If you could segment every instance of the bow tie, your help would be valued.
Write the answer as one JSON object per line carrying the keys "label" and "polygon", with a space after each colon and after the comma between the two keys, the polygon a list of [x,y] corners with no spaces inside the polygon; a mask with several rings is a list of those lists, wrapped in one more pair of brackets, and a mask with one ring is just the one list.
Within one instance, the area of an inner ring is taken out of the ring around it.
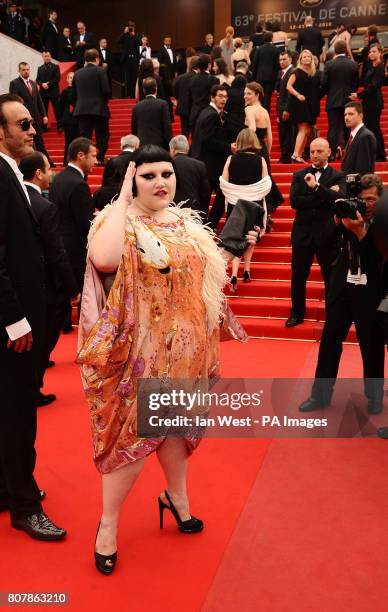
{"label": "bow tie", "polygon": [[312,167],[310,171],[312,174],[317,175],[315,174],[320,173],[321,175],[325,172],[325,168],[324,167],[320,168]]}

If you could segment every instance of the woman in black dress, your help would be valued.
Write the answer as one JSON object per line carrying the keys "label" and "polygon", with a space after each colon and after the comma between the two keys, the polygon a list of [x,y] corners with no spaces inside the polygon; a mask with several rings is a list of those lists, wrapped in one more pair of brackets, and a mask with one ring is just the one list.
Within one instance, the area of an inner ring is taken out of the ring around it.
{"label": "woman in black dress", "polygon": [[231,86],[228,91],[228,99],[225,108],[227,115],[227,120],[225,124],[228,134],[230,142],[235,142],[239,133],[245,126],[245,108],[244,91],[247,81],[245,77],[239,74],[235,77]]}
{"label": "woman in black dress", "polygon": [[115,196],[120,192],[122,182],[126,171],[125,164],[119,157],[107,159],[104,170],[101,188],[96,191],[93,195],[93,201],[95,209],[101,211],[106,205],[110,203]]}
{"label": "woman in black dress", "polygon": [[64,148],[63,166],[67,164],[67,153],[69,145],[72,141],[79,136],[78,120],[73,115],[74,108],[72,101],[72,83],[74,75],[74,72],[68,72],[67,79],[68,86],[62,91],[59,104],[60,106],[60,112],[61,122],[64,132],[65,141]]}
{"label": "woman in black dress", "polygon": [[314,124],[317,116],[315,88],[319,87],[319,82],[316,78],[316,69],[312,53],[308,50],[303,50],[299,57],[295,71],[291,75],[287,84],[287,89],[290,95],[288,104],[286,109],[290,114],[291,121],[297,125],[298,131],[296,139],[294,152],[291,158],[294,162],[304,163],[302,156],[306,143],[310,134],[311,128]]}
{"label": "woman in black dress", "polygon": [[[384,139],[380,124],[381,114],[384,107],[384,102],[381,89],[384,83],[385,76],[384,71],[383,48],[378,44],[373,44],[370,48],[368,55],[370,63],[370,67],[365,74],[363,84],[365,88],[357,95],[362,101],[364,113],[364,125],[373,132],[376,138],[377,143],[376,154],[376,161],[386,161],[386,157]],[[356,100],[357,94],[352,94],[351,98]]]}
{"label": "woman in black dress", "polygon": [[143,80],[146,78],[151,77],[155,79],[157,83],[157,98],[164,99],[164,92],[163,85],[159,76],[155,73],[154,65],[151,59],[144,59],[140,65],[139,69],[139,73],[136,85],[135,92],[135,97],[137,101],[142,101],[145,97],[143,89]]}

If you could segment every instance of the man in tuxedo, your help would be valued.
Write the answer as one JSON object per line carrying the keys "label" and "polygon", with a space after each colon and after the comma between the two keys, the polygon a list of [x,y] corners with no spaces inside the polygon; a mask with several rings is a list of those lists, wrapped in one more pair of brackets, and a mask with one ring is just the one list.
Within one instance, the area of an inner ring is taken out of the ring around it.
{"label": "man in tuxedo", "polygon": [[33,152],[33,120],[27,108],[23,106],[21,98],[15,95],[5,94],[0,97],[0,182],[2,195],[0,210],[0,369],[1,373],[0,448],[0,511],[10,510],[11,525],[36,539],[47,540],[60,540],[66,535],[66,531],[54,525],[43,511],[41,501],[44,495],[39,489],[34,478],[36,455],[34,446],[37,426],[35,396],[38,372],[38,358],[44,325],[46,308],[44,282],[43,254],[38,225],[30,203],[28,194],[18,167],[22,159]]}
{"label": "man in tuxedo", "polygon": [[136,104],[132,112],[132,124],[131,131],[140,139],[140,145],[151,144],[157,145],[168,150],[170,141],[172,136],[170,114],[168,105],[166,101],[157,98],[157,84],[154,78],[150,77],[143,80],[143,87],[145,99]]}
{"label": "man in tuxedo", "polygon": [[211,91],[211,102],[199,115],[193,137],[191,152],[191,157],[198,159],[204,162],[207,170],[210,186],[215,193],[215,197],[209,218],[209,224],[215,231],[224,212],[225,206],[225,199],[220,187],[219,178],[222,173],[227,157],[236,150],[236,143],[230,144],[225,125],[224,109],[227,101],[228,95],[226,88],[220,85],[214,85]]}
{"label": "man in tuxedo", "polygon": [[27,32],[26,23],[21,13],[21,10],[19,5],[15,3],[11,3],[9,7],[9,12],[7,22],[7,34],[12,38],[26,45],[27,39]]}
{"label": "man in tuxedo", "polygon": [[34,142],[35,148],[43,153],[48,159],[52,167],[55,166],[50,157],[43,142],[40,119],[41,118],[44,126],[47,126],[48,120],[45,107],[39,93],[37,85],[34,81],[30,79],[30,66],[25,62],[20,62],[18,66],[19,73],[19,77],[10,82],[9,92],[20,96],[23,100],[23,102],[33,118],[35,131],[34,138]]}
{"label": "man in tuxedo", "polygon": [[181,132],[184,136],[188,137],[190,133],[190,125],[189,121],[190,111],[189,89],[191,81],[195,75],[199,73],[198,62],[199,56],[194,56],[190,58],[190,71],[180,75],[175,79],[173,86],[173,95],[177,102],[175,114],[180,116]]}
{"label": "man in tuxedo", "polygon": [[59,32],[57,24],[58,15],[55,10],[49,10],[49,18],[47,22],[43,25],[41,35],[42,49],[49,52],[54,59],[59,59],[58,53],[59,49],[58,45],[59,43]]}
{"label": "man in tuxedo", "polygon": [[291,234],[292,254],[292,267],[291,296],[292,304],[290,316],[286,323],[286,327],[293,327],[303,322],[306,308],[306,284],[314,257],[317,258],[325,284],[327,294],[332,266],[339,255],[340,246],[333,217],[334,201],[339,197],[345,197],[345,176],[328,165],[330,153],[329,142],[322,138],[317,138],[310,144],[310,154],[312,165],[294,173],[290,191],[290,199],[291,207],[296,210],[296,214]]}
{"label": "man in tuxedo", "polygon": [[186,136],[182,135],[178,135],[171,139],[169,146],[171,154],[175,162],[177,178],[177,185],[175,197],[175,203],[189,200],[184,205],[202,213],[201,214],[202,221],[206,222],[210,200],[211,192],[205,164],[201,161],[188,156],[190,147]]}
{"label": "man in tuxedo", "polygon": [[19,170],[22,172],[33,212],[38,222],[43,247],[45,276],[45,288],[47,303],[45,323],[45,332],[41,340],[41,350],[39,358],[39,377],[36,395],[36,406],[44,406],[53,402],[57,397],[53,394],[44,395],[40,390],[43,386],[43,378],[49,363],[50,355],[58,341],[66,308],[69,298],[79,300],[78,289],[59,229],[58,211],[55,205],[42,195],[42,190],[48,190],[51,177],[51,169],[47,159],[41,152],[35,152],[23,159],[19,165]]}
{"label": "man in tuxedo", "polygon": [[36,81],[40,88],[40,94],[46,110],[46,115],[48,115],[48,110],[49,104],[51,101],[57,123],[57,129],[61,131],[61,120],[59,102],[60,90],[59,92],[60,73],[59,66],[51,62],[51,53],[47,51],[42,52],[43,65],[39,66],[37,73],[37,77]]}
{"label": "man in tuxedo", "polygon": [[69,258],[78,289],[82,292],[83,282],[86,263],[87,236],[90,229],[90,225],[93,215],[93,202],[89,186],[86,181],[87,176],[96,162],[96,149],[90,140],[80,136],[70,144],[68,151],[69,162],[66,168],[55,176],[50,187],[49,198],[57,207],[59,214],[59,230],[64,242],[64,246]]}
{"label": "man in tuxedo", "polygon": [[271,97],[274,90],[278,72],[279,70],[279,51],[272,43],[273,36],[272,32],[266,32],[263,37],[263,44],[255,50],[252,71],[252,77],[254,81],[258,82],[262,85],[264,92],[263,106],[270,112]]}
{"label": "man in tuxedo", "polygon": [[322,95],[327,95],[326,104],[329,125],[328,138],[333,157],[339,146],[342,151],[345,145],[345,134],[344,111],[345,104],[349,102],[351,93],[356,92],[359,84],[358,67],[357,63],[346,56],[346,43],[342,40],[338,40],[334,46],[335,54],[334,58],[325,64],[322,88]]}
{"label": "man in tuxedo", "polygon": [[77,33],[74,37],[73,42],[75,59],[77,63],[77,70],[83,67],[85,62],[85,55],[86,51],[98,47],[93,33],[86,31],[86,27],[84,22],[80,21],[77,24]]}
{"label": "man in tuxedo", "polygon": [[177,66],[176,53],[172,46],[172,40],[171,36],[165,36],[164,39],[162,48],[158,52],[157,58],[160,64],[166,65],[170,75],[171,80],[173,80],[177,73]]}
{"label": "man in tuxedo", "polygon": [[354,322],[363,362],[364,392],[368,399],[368,414],[377,414],[381,412],[384,392],[384,372],[385,338],[377,321],[376,311],[381,299],[381,284],[383,269],[383,255],[377,250],[375,228],[373,222],[377,201],[383,190],[382,180],[377,175],[367,174],[362,177],[360,196],[366,204],[366,214],[362,217],[358,211],[356,220],[348,218],[338,220],[338,233],[341,238],[341,253],[331,275],[330,285],[326,301],[326,318],[321,340],[316,371],[311,397],[300,405],[300,411],[305,412],[317,410],[330,404],[342,352],[342,345],[346,338],[352,323]]}
{"label": "man in tuxedo", "polygon": [[128,21],[128,24],[125,28],[123,33],[120,37],[118,42],[122,50],[121,57],[121,61],[123,68],[126,87],[126,96],[130,98],[135,98],[135,90],[138,73],[139,59],[139,48],[141,45],[141,35],[136,34],[135,27],[135,23],[132,21]]}
{"label": "man in tuxedo", "polygon": [[363,109],[360,103],[354,101],[346,103],[344,111],[345,125],[350,130],[350,134],[348,142],[345,148],[341,169],[346,174],[365,174],[374,172],[376,156],[376,139],[373,133],[366,128],[363,122]]}
{"label": "man in tuxedo", "polygon": [[206,54],[210,55],[214,46],[214,37],[212,33],[208,33],[205,37],[205,44],[201,51],[202,54]]}
{"label": "man in tuxedo", "polygon": [[114,62],[114,55],[108,48],[108,42],[106,38],[101,38],[99,42],[99,47],[100,65],[106,72],[108,80],[110,92],[110,97],[112,97],[112,74]]}
{"label": "man in tuxedo", "polygon": [[59,37],[58,43],[59,55],[59,61],[64,62],[68,62],[73,61],[74,57],[74,52],[70,28],[64,27],[62,33]]}
{"label": "man in tuxedo", "polygon": [[314,26],[314,20],[311,15],[307,15],[305,19],[304,29],[300,30],[298,34],[296,46],[296,51],[300,54],[302,50],[307,49],[311,51],[313,55],[314,55],[319,59],[322,53],[323,49],[325,45],[325,41],[322,34],[318,28]]}
{"label": "man in tuxedo", "polygon": [[198,73],[190,80],[188,88],[188,105],[190,110],[189,115],[189,122],[190,128],[194,134],[194,132],[197,119],[202,110],[208,106],[210,101],[211,90],[213,86],[219,83],[218,79],[214,76],[210,74],[211,66],[211,60],[209,55],[201,54],[198,60]]}
{"label": "man in tuxedo", "polygon": [[108,146],[109,138],[109,120],[110,114],[108,103],[110,92],[106,72],[104,69],[99,66],[100,58],[97,49],[91,49],[85,52],[86,65],[75,73],[72,84],[74,107],[74,117],[78,118],[80,133],[81,136],[91,139],[93,130],[95,130],[98,153],[98,162],[103,165],[106,151]]}
{"label": "man in tuxedo", "polygon": [[291,163],[291,157],[294,151],[295,137],[295,126],[290,119],[290,114],[286,109],[289,95],[287,88],[288,81],[293,71],[292,58],[290,51],[282,51],[279,57],[280,71],[276,85],[277,97],[277,102],[276,106],[279,137],[281,152],[281,156],[278,163]]}
{"label": "man in tuxedo", "polygon": [[132,161],[135,153],[138,148],[139,148],[140,144],[139,138],[133,134],[129,134],[121,138],[120,142],[121,150],[122,151],[118,156],[122,161],[124,163],[125,171],[127,170],[130,161]]}

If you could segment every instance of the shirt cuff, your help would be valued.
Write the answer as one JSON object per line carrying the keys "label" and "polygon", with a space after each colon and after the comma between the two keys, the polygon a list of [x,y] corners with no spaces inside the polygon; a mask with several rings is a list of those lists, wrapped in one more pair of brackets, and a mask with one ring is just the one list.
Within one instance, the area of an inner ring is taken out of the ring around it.
{"label": "shirt cuff", "polygon": [[25,318],[15,323],[5,327],[7,333],[11,341],[14,341],[31,332],[31,328],[26,318]]}

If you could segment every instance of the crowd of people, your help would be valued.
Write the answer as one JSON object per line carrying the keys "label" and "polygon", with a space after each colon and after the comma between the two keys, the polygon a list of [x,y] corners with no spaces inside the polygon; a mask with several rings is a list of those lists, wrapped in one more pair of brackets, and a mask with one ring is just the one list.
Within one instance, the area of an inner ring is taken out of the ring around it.
{"label": "crowd of people", "polygon": [[[363,360],[368,412],[374,415],[382,411],[384,376],[384,339],[375,317],[378,306],[388,316],[380,302],[388,290],[386,241],[373,220],[384,186],[375,172],[375,160],[385,160],[385,147],[380,125],[384,71],[382,48],[371,30],[361,70],[351,57],[350,37],[340,27],[331,40],[333,58],[325,57],[323,36],[308,17],[298,38],[296,55],[288,51],[288,35],[276,24],[264,31],[260,23],[246,50],[229,26],[218,48],[208,33],[201,53],[188,49],[181,75],[169,35],[155,59],[146,36],[138,36],[131,21],[121,36],[128,94],[138,100],[132,112],[131,133],[121,138],[121,154],[105,160],[109,139],[109,99],[111,92],[107,59],[83,23],[79,21],[79,45],[73,48],[78,70],[68,75],[68,87],[60,94],[58,68],[51,61],[59,49],[45,44],[36,82],[30,79],[28,63],[19,63],[19,76],[10,83],[10,93],[0,96],[0,184],[3,196],[0,212],[0,366],[4,375],[5,402],[11,408],[0,412],[0,510],[10,509],[12,526],[40,540],[61,540],[67,532],[53,523],[41,509],[44,494],[34,479],[36,408],[55,401],[55,394],[42,394],[44,371],[55,364],[49,358],[62,330],[71,331],[71,307],[79,306],[79,364],[91,414],[95,465],[102,475],[103,507],[93,554],[98,571],[111,575],[117,561],[117,532],[120,509],[149,454],[156,451],[168,485],[158,498],[161,528],[164,510],[170,510],[182,534],[202,531],[203,521],[191,515],[186,488],[187,459],[200,442],[199,430],[187,431],[185,437],[140,438],[136,426],[137,378],[208,380],[218,375],[220,323],[235,338],[243,341],[247,337],[227,307],[223,291],[228,261],[232,266],[231,291],[237,291],[238,267],[244,254],[243,282],[251,281],[250,263],[254,245],[273,223],[271,214],[284,200],[271,174],[272,129],[269,111],[275,90],[282,163],[306,164],[294,173],[289,200],[296,213],[292,234],[292,306],[287,328],[304,323],[306,282],[315,254],[326,285],[326,316],[312,396],[299,407],[303,413],[323,408],[330,403],[345,338],[353,321],[356,327]],[[42,138],[50,102],[65,138],[64,169],[52,177],[51,162]],[[93,196],[85,179],[97,163],[104,166],[102,187]],[[329,124],[327,139],[317,131],[322,96],[326,95]],[[171,125],[176,113],[180,117],[182,134],[173,137]],[[349,176],[356,183],[363,207],[352,198]],[[56,11],[50,11],[51,29],[58,34]],[[216,233],[224,211],[227,219],[219,238]],[[341,160],[341,172],[329,165],[335,159]]]}

